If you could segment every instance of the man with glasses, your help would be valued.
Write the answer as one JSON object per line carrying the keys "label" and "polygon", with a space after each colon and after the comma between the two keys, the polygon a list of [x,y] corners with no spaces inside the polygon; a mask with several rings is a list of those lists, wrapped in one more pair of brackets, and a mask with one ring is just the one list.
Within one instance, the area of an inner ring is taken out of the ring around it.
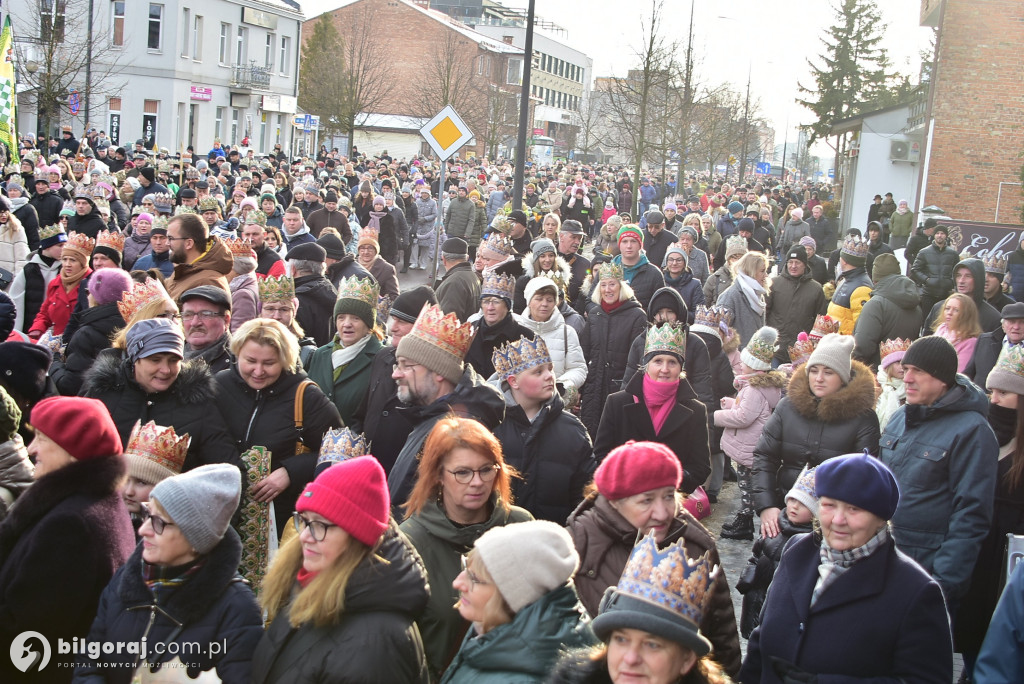
{"label": "man with glasses", "polygon": [[562,257],[569,266],[570,270],[570,279],[567,285],[567,301],[571,304],[576,302],[582,285],[591,267],[591,261],[579,254],[578,251],[584,236],[583,226],[577,221],[570,219],[562,223],[558,233],[558,255]]}
{"label": "man with glasses", "polygon": [[220,238],[211,238],[208,227],[200,217],[194,214],[181,214],[170,219],[167,227],[172,261],[175,265],[173,275],[167,280],[166,285],[169,295],[176,300],[189,290],[202,285],[211,285],[219,287],[229,296],[230,290],[225,276],[232,270],[233,260],[229,250]]}
{"label": "man with glasses", "polygon": [[180,297],[181,312],[178,316],[182,324],[186,340],[184,350],[185,359],[202,358],[208,365],[212,375],[231,366],[232,359],[228,346],[230,339],[231,302],[229,295],[218,287],[207,285],[188,290]]}

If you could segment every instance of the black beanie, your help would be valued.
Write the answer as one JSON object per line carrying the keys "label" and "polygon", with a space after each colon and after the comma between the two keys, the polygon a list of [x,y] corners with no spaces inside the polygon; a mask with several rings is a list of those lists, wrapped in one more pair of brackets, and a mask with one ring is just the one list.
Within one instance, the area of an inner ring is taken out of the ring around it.
{"label": "black beanie", "polygon": [[343,259],[345,255],[345,248],[340,238],[330,233],[326,233],[318,238],[316,242],[324,249],[328,258],[334,259],[339,261]]}
{"label": "black beanie", "polygon": [[434,291],[431,287],[425,285],[401,293],[392,304],[388,315],[410,323],[415,323],[425,303],[436,305],[437,301]]}
{"label": "black beanie", "polygon": [[797,259],[806,267],[809,267],[806,248],[803,246],[798,244],[790,247],[787,256],[786,261]]}
{"label": "black beanie", "polygon": [[951,388],[955,385],[958,366],[958,358],[954,347],[945,339],[936,335],[931,335],[919,339],[912,343],[902,359],[902,365],[911,365],[931,375]]}
{"label": "black beanie", "polygon": [[99,253],[105,255],[116,263],[119,268],[121,266],[123,257],[122,253],[110,247],[101,245],[94,248],[93,254]]}
{"label": "black beanie", "polygon": [[139,170],[140,175],[144,177],[151,183],[155,182],[155,171],[152,167],[146,166]]}
{"label": "black beanie", "polygon": [[35,402],[42,398],[48,388],[47,372],[52,362],[52,353],[48,347],[31,343],[12,341],[0,343],[0,384],[10,391],[11,390],[30,402]]}

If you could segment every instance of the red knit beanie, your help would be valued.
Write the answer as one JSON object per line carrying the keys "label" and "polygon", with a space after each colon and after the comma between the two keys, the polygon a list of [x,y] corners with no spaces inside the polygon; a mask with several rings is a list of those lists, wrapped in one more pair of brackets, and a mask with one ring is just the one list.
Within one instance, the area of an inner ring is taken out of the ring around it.
{"label": "red knit beanie", "polygon": [[652,442],[637,442],[631,440],[611,451],[596,470],[594,480],[600,494],[610,500],[616,500],[668,486],[678,489],[682,485],[683,472],[679,461],[673,451],[663,444]]}
{"label": "red knit beanie", "polygon": [[123,454],[122,441],[105,405],[97,399],[78,397],[52,397],[41,400],[32,409],[30,423],[36,430],[55,442],[77,460],[82,461],[107,456]]}
{"label": "red knit beanie", "polygon": [[308,485],[298,499],[295,510],[299,512],[309,511],[320,515],[343,529],[354,538],[371,547],[375,545],[388,526],[390,499],[384,471],[374,456],[362,456],[337,463],[324,471]]}

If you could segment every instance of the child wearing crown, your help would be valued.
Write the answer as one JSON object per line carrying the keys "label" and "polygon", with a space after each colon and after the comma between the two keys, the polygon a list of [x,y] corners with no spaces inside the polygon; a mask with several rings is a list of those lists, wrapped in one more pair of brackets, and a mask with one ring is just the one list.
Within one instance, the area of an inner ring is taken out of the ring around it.
{"label": "child wearing crown", "polygon": [[884,429],[889,420],[896,411],[906,403],[906,388],[903,380],[904,370],[901,361],[913,340],[896,338],[898,339],[886,340],[880,345],[881,362],[877,374],[877,379],[881,392],[877,400],[875,409],[881,429]]}

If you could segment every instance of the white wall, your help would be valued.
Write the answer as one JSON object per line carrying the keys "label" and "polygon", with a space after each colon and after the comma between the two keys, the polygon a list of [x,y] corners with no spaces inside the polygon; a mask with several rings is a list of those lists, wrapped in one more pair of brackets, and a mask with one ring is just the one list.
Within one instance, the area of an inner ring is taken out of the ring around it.
{"label": "white wall", "polygon": [[860,148],[852,180],[853,185],[845,193],[843,214],[844,224],[839,227],[841,232],[849,228],[866,229],[868,212],[875,194],[883,195],[892,191],[894,200],[907,199],[912,210],[915,206],[917,186],[923,159],[919,163],[897,162],[890,161],[890,146],[892,141],[909,139],[902,131],[906,126],[909,108],[899,108],[879,115],[866,117],[860,137]]}
{"label": "white wall", "polygon": [[354,143],[361,153],[365,155],[377,154],[386,149],[390,156],[396,159],[410,159],[419,153],[422,138],[417,131],[408,133],[375,131],[363,129],[356,129],[354,136]]}

